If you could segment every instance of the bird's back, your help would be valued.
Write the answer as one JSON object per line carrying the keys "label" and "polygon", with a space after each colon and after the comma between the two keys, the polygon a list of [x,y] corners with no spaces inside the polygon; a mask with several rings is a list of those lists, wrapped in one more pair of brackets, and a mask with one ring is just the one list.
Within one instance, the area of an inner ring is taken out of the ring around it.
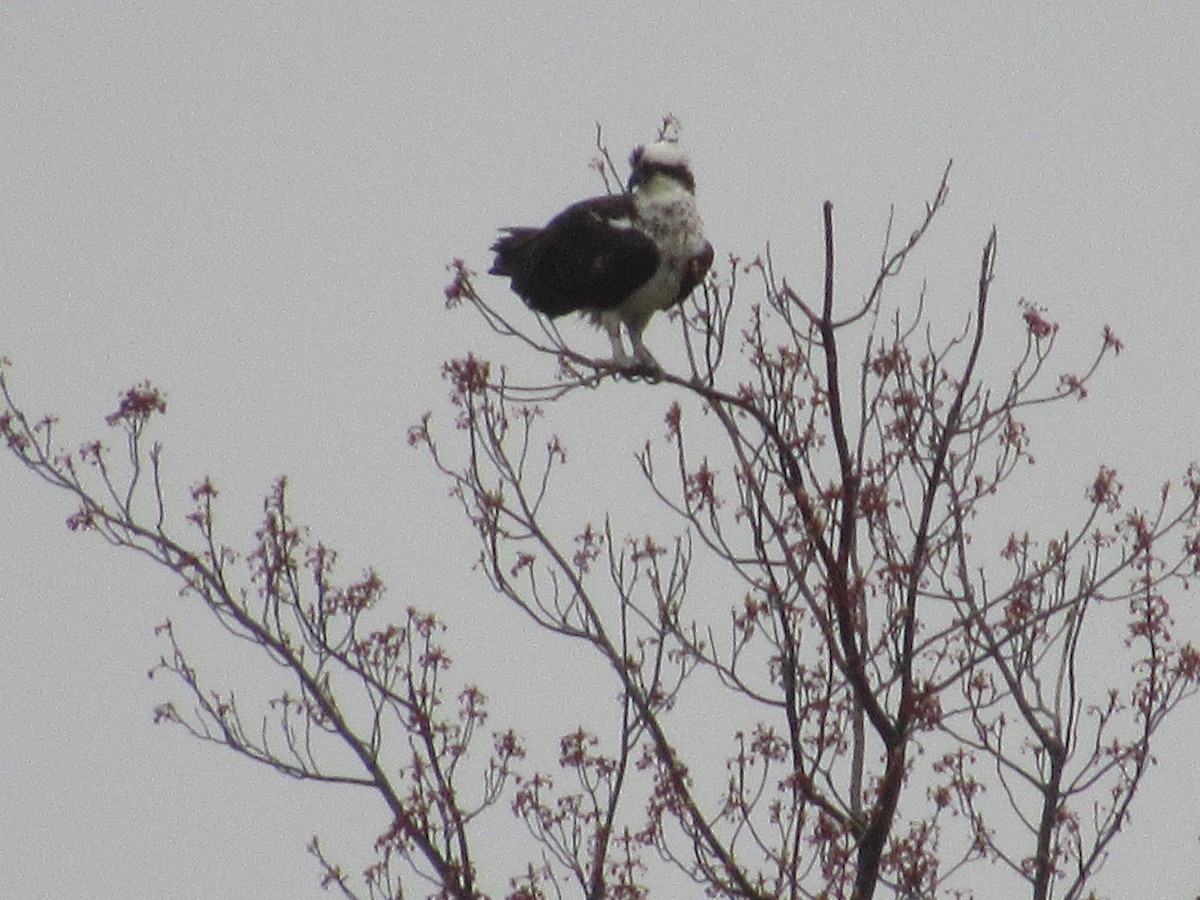
{"label": "bird's back", "polygon": [[543,228],[510,228],[491,246],[496,255],[490,273],[510,277],[513,289],[530,307],[553,317],[580,310],[603,310],[615,307],[652,276],[659,266],[659,251],[650,238],[632,225],[630,204],[623,195],[584,200],[567,208]]}

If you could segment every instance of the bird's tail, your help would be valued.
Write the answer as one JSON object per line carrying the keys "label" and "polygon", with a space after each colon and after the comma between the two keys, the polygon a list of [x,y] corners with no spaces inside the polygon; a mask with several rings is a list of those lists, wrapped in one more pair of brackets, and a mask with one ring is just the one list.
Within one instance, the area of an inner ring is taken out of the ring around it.
{"label": "bird's tail", "polygon": [[496,255],[493,265],[489,270],[489,274],[505,276],[521,280],[528,269],[534,249],[534,242],[542,230],[523,226],[503,229],[504,234],[493,243],[491,249]]}

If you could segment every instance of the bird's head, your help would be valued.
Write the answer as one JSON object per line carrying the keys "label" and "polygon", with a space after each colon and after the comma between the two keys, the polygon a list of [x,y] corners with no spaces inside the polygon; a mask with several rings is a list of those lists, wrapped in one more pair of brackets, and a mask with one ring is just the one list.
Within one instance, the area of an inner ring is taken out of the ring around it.
{"label": "bird's head", "polygon": [[695,181],[686,155],[676,142],[663,140],[636,147],[630,157],[631,173],[629,179],[628,188],[631,192],[658,177],[671,179],[690,193],[695,193]]}

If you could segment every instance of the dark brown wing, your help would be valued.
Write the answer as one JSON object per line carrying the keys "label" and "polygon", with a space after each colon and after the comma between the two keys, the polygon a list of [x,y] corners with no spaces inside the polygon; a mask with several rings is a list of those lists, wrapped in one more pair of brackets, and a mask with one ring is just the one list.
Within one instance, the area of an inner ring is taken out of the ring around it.
{"label": "dark brown wing", "polygon": [[685,299],[704,279],[714,259],[714,250],[711,244],[706,241],[703,249],[688,260],[682,272],[680,288],[675,301],[677,304]]}
{"label": "dark brown wing", "polygon": [[660,254],[652,239],[631,226],[633,211],[627,194],[588,199],[570,206],[541,229],[511,228],[491,246],[497,256],[489,273],[510,277],[513,290],[531,307],[552,317],[580,310],[605,310],[614,308],[651,277],[659,266]]}

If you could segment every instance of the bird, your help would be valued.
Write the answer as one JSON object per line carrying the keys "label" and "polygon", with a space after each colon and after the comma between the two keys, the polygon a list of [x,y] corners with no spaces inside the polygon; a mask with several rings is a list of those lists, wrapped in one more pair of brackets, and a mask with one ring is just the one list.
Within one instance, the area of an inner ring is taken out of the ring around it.
{"label": "bird", "polygon": [[[688,157],[674,140],[661,140],[634,148],[630,157],[630,174],[625,192],[585,199],[569,206],[542,227],[500,228],[501,236],[490,246],[496,257],[488,273],[509,278],[512,289],[530,308],[552,318],[579,311],[609,334],[615,365],[662,370],[641,337],[652,315],[680,303],[702,282],[713,261],[713,246],[707,241],[695,200],[695,183]],[[622,325],[628,333],[633,357],[626,353],[622,339]]]}

